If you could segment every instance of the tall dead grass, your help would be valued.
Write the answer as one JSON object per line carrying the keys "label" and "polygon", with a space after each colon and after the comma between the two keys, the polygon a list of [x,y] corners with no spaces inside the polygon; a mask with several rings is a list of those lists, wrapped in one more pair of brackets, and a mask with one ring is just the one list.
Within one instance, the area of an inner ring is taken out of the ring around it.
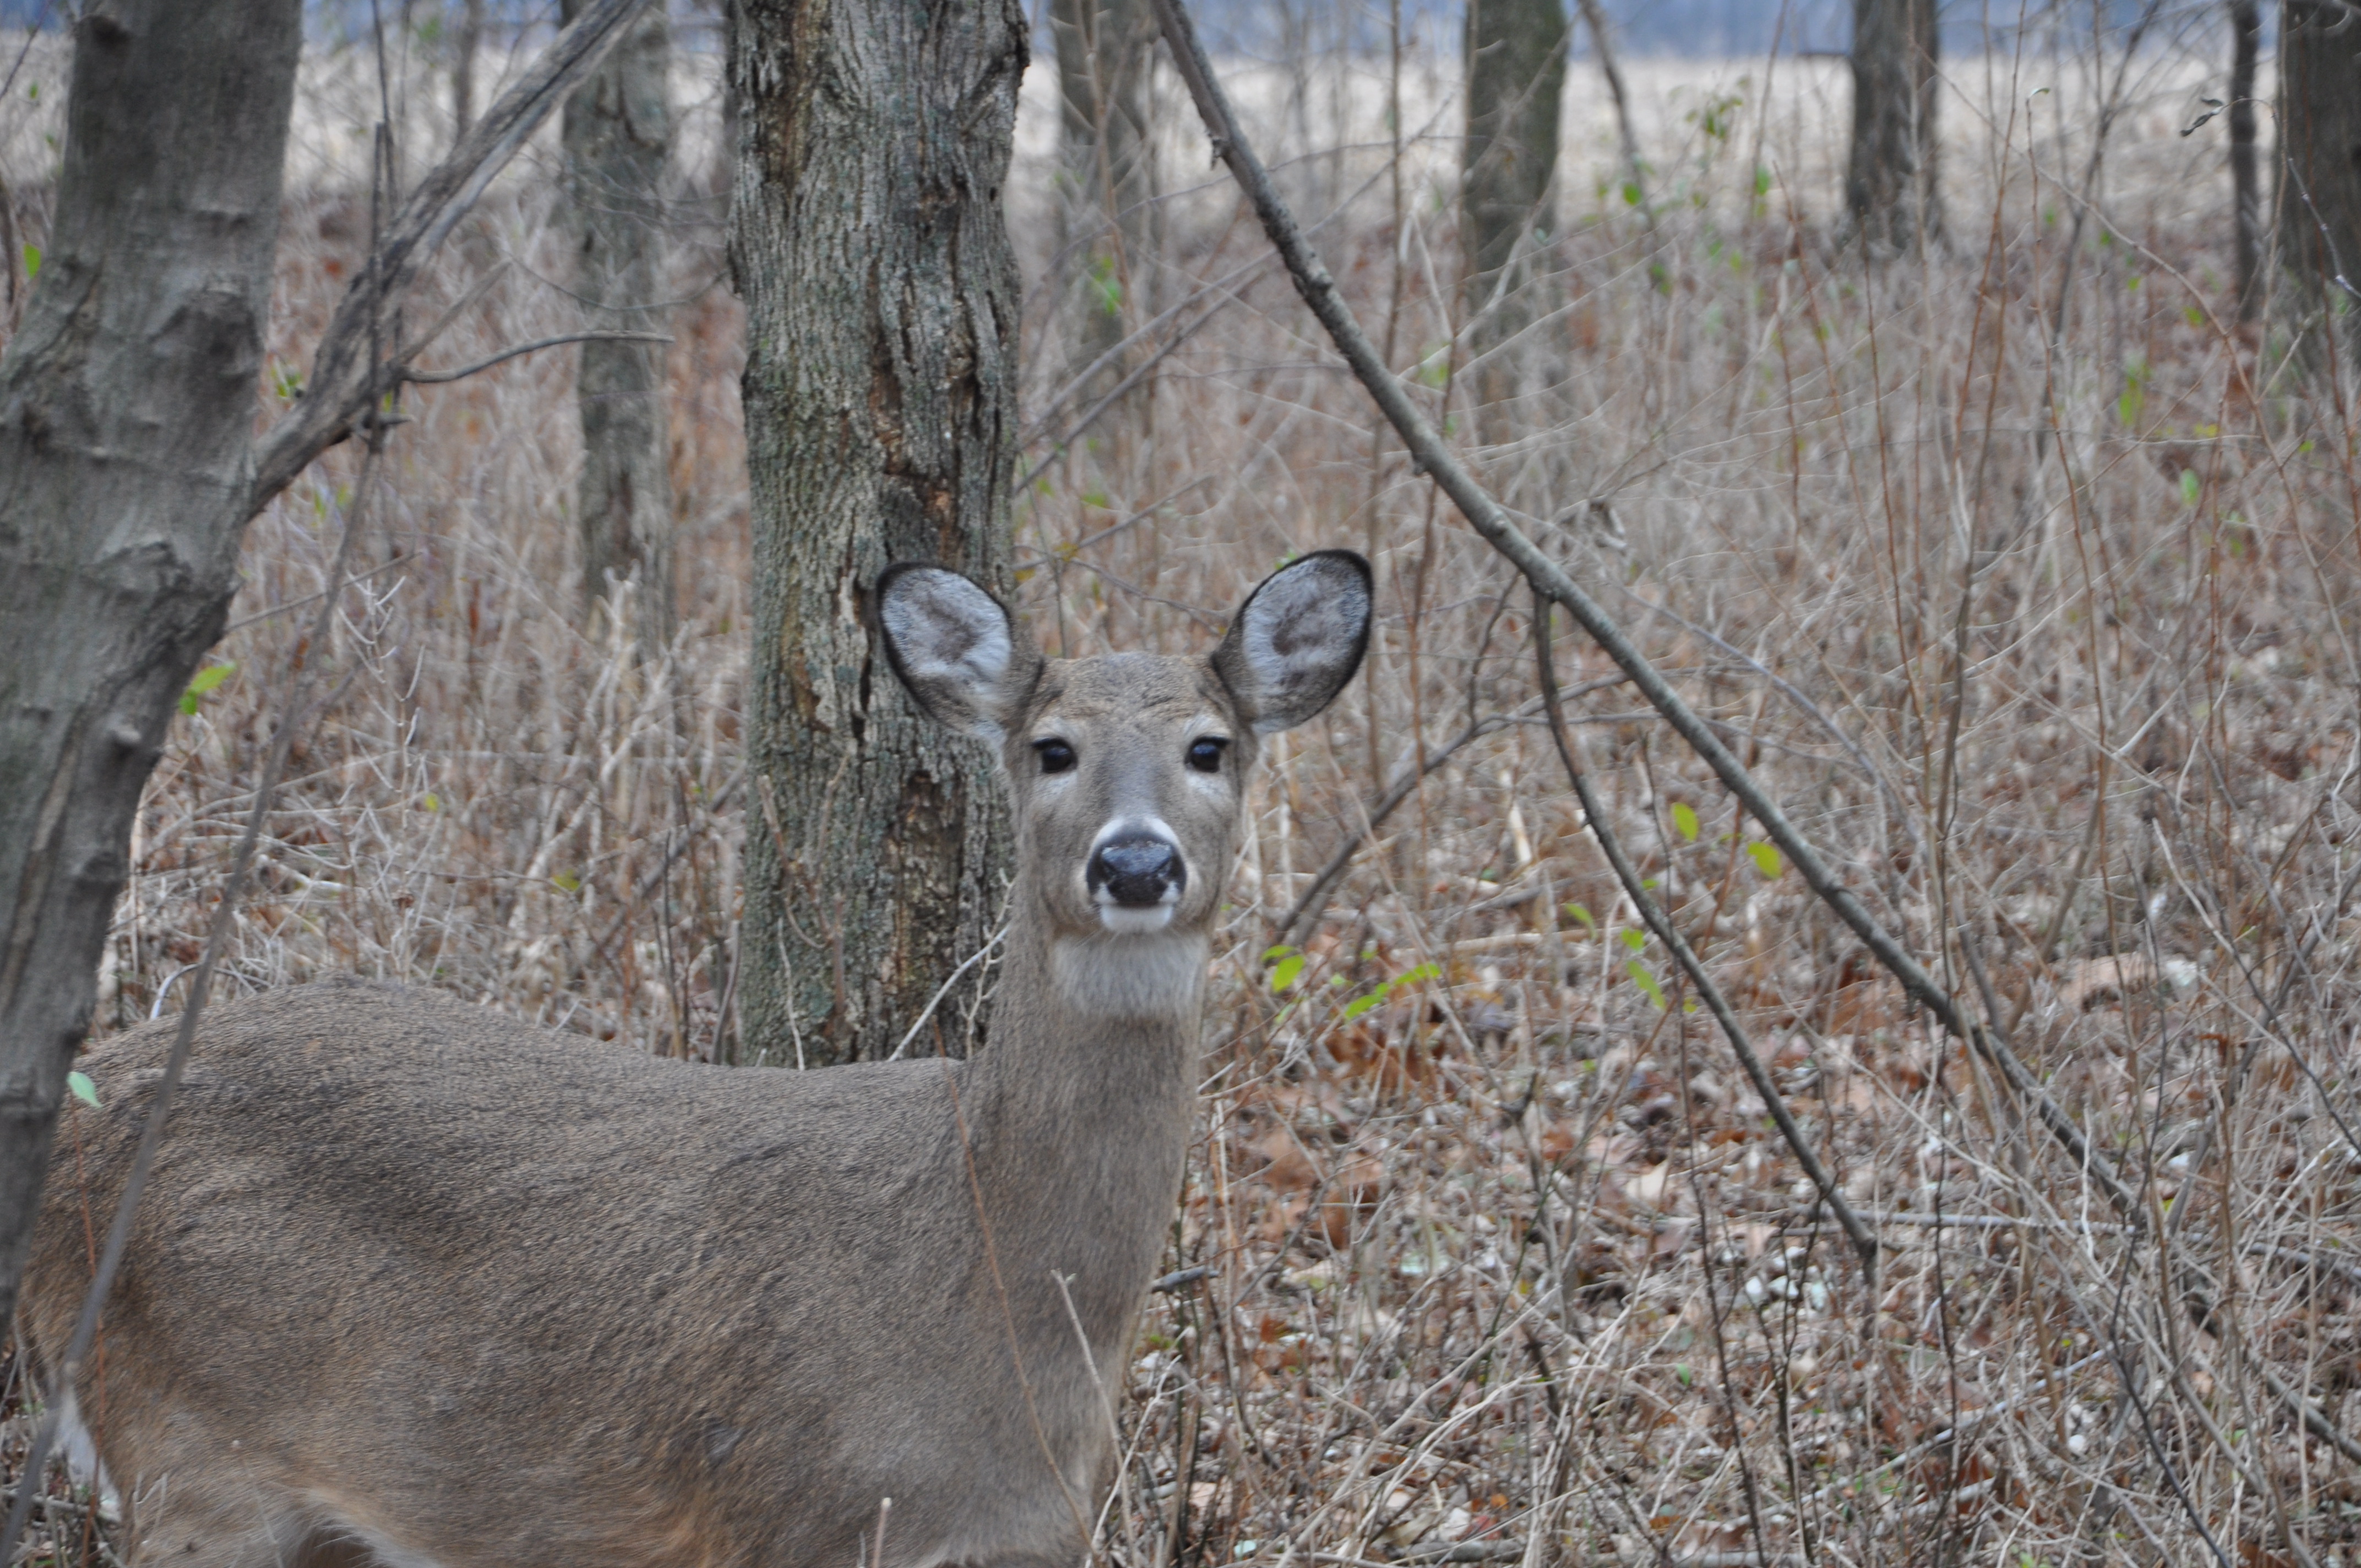
{"label": "tall dead grass", "polygon": [[[1531,601],[1383,433],[1183,122],[1170,126],[1153,245],[1121,279],[1137,388],[1077,432],[1069,277],[1038,113],[1014,184],[1029,280],[1025,609],[1052,652],[1204,646],[1226,609],[1286,552],[1346,542],[1378,561],[1383,614],[1361,685],[1271,759],[1223,929],[1200,1130],[1172,1250],[1119,1411],[1126,1451],[1100,1549],[1124,1565],[1452,1561],[2347,1563],[2361,1504],[2353,1457],[2297,1426],[2273,1380],[2361,1434],[2354,890],[2360,495],[2350,404],[2297,370],[2287,335],[2228,323],[2228,197],[2218,141],[2175,135],[2202,62],[2136,78],[2095,189],[2086,188],[2099,73],[2008,76],[1954,118],[1949,238],[1927,258],[1867,267],[1840,245],[1810,75],[1697,71],[1683,88],[1713,113],[1654,121],[1651,203],[1629,204],[1579,129],[1529,333],[1488,365],[1469,363],[1451,217],[1447,101],[1393,129],[1331,137],[1282,71],[1256,105],[1284,175],[1356,307],[1501,496],[1610,604],[1889,923],[2015,1045],[2150,1207],[2137,1236],[1984,1069],[1928,1027],[1600,656],[1559,628],[1559,670],[1617,828],[1753,1029],[1806,1127],[1889,1247],[1872,1296],[1717,1036],[1608,874],[1537,721]],[[104,981],[103,1029],[174,1007],[290,664],[327,658],[340,683],[273,815],[225,983],[256,989],[344,970],[432,983],[532,1019],[672,1054],[730,1057],[747,528],[735,389],[738,319],[692,224],[672,354],[682,630],[664,659],[636,662],[627,625],[583,620],[573,586],[571,361],[549,353],[411,398],[330,649],[294,644],[352,503],[353,461],[335,454],[255,525],[221,683],[195,697],[150,790]],[[443,264],[421,319],[507,267],[451,330],[448,363],[572,326],[542,184],[522,179]],[[292,373],[359,250],[365,203],[324,187],[290,203],[273,373]],[[1295,74],[1340,104],[1382,103],[1384,63],[1314,59]],[[1364,842],[1308,937],[1281,945],[1287,917],[1342,843]],[[1367,820],[1389,784],[1434,764],[1393,814]]]}

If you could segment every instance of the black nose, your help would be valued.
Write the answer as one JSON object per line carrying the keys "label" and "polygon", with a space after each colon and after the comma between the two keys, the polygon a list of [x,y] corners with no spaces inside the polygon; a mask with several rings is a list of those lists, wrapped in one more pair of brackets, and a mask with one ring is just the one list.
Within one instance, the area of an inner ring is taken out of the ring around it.
{"label": "black nose", "polygon": [[1168,893],[1176,898],[1185,883],[1185,868],[1176,846],[1159,836],[1137,835],[1115,839],[1099,846],[1091,856],[1086,872],[1087,885],[1094,898],[1104,892],[1117,906],[1148,907],[1165,902]]}

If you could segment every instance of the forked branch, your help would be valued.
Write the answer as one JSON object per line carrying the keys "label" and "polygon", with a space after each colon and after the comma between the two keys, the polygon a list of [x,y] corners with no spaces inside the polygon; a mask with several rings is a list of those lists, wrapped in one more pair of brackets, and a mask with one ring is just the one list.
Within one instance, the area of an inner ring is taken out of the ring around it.
{"label": "forked branch", "polygon": [[1598,604],[1522,532],[1453,454],[1364,333],[1241,133],[1180,0],[1155,0],[1162,29],[1218,156],[1242,187],[1301,295],[1347,363],[1394,427],[1420,469],[1431,475],[1477,533],[1517,565],[1537,594],[1564,607],[1712,770],[1805,879],[1920,1005],[1998,1069],[2073,1159],[2106,1194],[2126,1223],[2145,1228],[2147,1213],[2115,1171],[2004,1042],[1967,1012],[1876,920],[1775,803]]}
{"label": "forked branch", "polygon": [[295,404],[258,442],[250,511],[258,512],[324,451],[350,435],[378,400],[401,381],[419,379],[379,336],[393,305],[407,291],[426,261],[517,151],[593,71],[647,0],[591,0],[401,204],[378,248],[344,295],[315,352],[312,373]]}

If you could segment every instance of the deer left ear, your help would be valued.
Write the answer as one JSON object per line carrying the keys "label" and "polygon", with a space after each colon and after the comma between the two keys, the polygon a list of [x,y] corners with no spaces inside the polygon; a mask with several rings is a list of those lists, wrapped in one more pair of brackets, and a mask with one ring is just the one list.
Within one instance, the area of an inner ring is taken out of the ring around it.
{"label": "deer left ear", "polygon": [[930,717],[962,734],[996,745],[1028,693],[1040,663],[1038,652],[1016,634],[1012,616],[987,590],[959,573],[927,564],[906,563],[890,566],[877,580],[878,620],[888,657],[896,674],[919,707]]}
{"label": "deer left ear", "polygon": [[1315,553],[1290,564],[1264,581],[1240,609],[1212,662],[1256,733],[1266,735],[1296,727],[1322,712],[1354,675],[1364,657],[1373,612],[1373,576],[1367,562],[1356,553],[1339,550]]}

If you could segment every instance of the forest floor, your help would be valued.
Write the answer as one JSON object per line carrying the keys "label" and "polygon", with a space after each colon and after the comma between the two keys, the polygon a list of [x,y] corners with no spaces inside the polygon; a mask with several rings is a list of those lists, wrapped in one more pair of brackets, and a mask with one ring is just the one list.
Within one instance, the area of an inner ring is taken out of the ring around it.
{"label": "forest floor", "polygon": [[[1199,1126],[1168,1270],[1123,1383],[1124,1468],[1099,1543],[1116,1563],[2102,1562],[2344,1565],[2361,1549],[2361,1198],[2354,889],[2361,875],[2361,483],[2355,410],[2317,368],[2317,335],[2235,323],[2221,122],[2183,137],[2191,73],[2135,81],[2101,163],[2086,61],[2075,82],[2026,73],[1952,126],[1947,237],[1925,256],[1872,264],[1844,243],[1822,115],[1756,112],[1744,70],[1691,74],[1686,110],[1652,115],[1647,201],[1609,177],[1569,177],[1513,348],[1471,364],[1444,132],[1407,115],[1399,182],[1389,132],[1318,138],[1284,81],[1262,104],[1270,155],[1355,306],[1488,483],[1626,625],[1886,923],[2014,1047],[2137,1197],[2127,1217],[1993,1075],[1915,1009],[1594,646],[1561,622],[1557,670],[1618,831],[1758,1041],[1805,1129],[1885,1245],[1872,1289],[1715,1028],[1610,877],[1539,720],[1531,600],[1385,434],[1185,125],[1170,127],[1166,200],[1110,302],[1155,370],[1086,430],[1064,389],[1091,297],[1062,251],[1035,115],[1012,189],[1027,270],[1022,608],[1052,652],[1189,648],[1286,554],[1351,543],[1378,563],[1381,617],[1364,676],[1325,719],[1273,748],[1219,948]],[[737,380],[741,341],[710,204],[685,197],[671,356],[681,630],[661,660],[635,658],[630,615],[582,616],[569,502],[579,457],[570,355],[544,353],[409,398],[333,634],[352,679],[297,752],[222,982],[233,993],[348,970],[434,985],[537,1022],[663,1053],[730,1059],[749,539]],[[102,1031],[177,1008],[299,646],[357,481],[340,451],[253,524],[233,624],[154,775],[102,981]],[[572,326],[545,168],[506,181],[427,284],[429,315],[506,264],[435,357],[451,365]],[[324,184],[290,199],[271,335],[275,403],[363,254],[367,199]],[[35,1561],[104,1560],[97,1522],[61,1502]],[[1287,942],[1288,915],[1348,839],[1359,847],[1309,935]],[[1422,765],[1424,782],[1374,826],[1373,803]],[[2350,1436],[2307,1435],[2290,1395]]]}

